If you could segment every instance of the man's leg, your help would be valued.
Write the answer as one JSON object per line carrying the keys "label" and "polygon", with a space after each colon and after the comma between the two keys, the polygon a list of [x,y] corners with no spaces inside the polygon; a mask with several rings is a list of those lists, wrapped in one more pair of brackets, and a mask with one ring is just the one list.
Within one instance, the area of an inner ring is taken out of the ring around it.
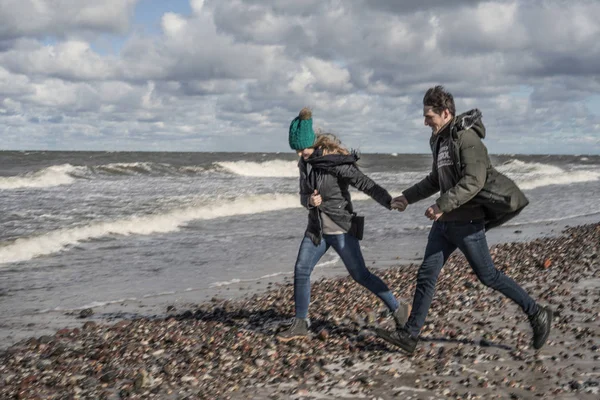
{"label": "man's leg", "polygon": [[484,224],[476,222],[472,223],[464,222],[466,223],[456,223],[449,227],[449,236],[463,253],[476,275],[483,284],[500,292],[520,306],[528,316],[533,316],[538,310],[536,303],[518,284],[502,272],[495,268],[489,250],[485,234]]}
{"label": "man's leg", "polygon": [[449,233],[464,254],[475,273],[483,284],[498,291],[518,304],[528,316],[533,330],[533,345],[537,350],[544,345],[550,333],[553,314],[549,308],[538,306],[528,293],[513,280],[495,268],[488,247],[483,223],[466,223],[454,225]]}
{"label": "man's leg", "polygon": [[420,331],[424,324],[435,291],[435,287],[440,271],[450,255],[457,247],[447,239],[445,232],[445,223],[441,222],[434,222],[430,232],[423,262],[418,272],[416,287],[411,314],[405,326],[399,328],[394,331],[388,331],[381,329],[375,329],[376,333],[384,340],[399,347],[410,354],[414,352],[417,344]]}
{"label": "man's leg", "polygon": [[443,266],[456,247],[445,237],[445,222],[434,222],[429,235],[423,262],[419,269],[417,277],[417,283],[411,313],[406,326],[407,331],[414,337],[418,336],[425,322],[433,297],[438,277]]}

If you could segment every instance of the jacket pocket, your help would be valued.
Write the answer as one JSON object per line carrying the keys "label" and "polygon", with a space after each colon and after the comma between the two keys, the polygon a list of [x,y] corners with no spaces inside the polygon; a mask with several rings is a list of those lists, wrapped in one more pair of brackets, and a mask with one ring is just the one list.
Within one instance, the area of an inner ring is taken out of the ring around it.
{"label": "jacket pocket", "polygon": [[477,197],[480,197],[481,200],[487,201],[491,203],[497,203],[506,205],[510,205],[511,204],[511,200],[510,196],[506,196],[491,192],[485,189],[481,189]]}

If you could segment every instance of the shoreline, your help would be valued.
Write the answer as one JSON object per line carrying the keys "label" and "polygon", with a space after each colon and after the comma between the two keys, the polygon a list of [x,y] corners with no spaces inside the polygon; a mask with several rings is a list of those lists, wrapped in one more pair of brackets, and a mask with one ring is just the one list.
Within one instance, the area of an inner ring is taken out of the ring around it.
{"label": "shoreline", "polygon": [[[134,299],[110,300],[104,305],[95,305],[91,304],[72,309],[57,309],[7,316],[0,321],[0,351],[20,341],[34,336],[51,335],[63,328],[76,328],[88,321],[99,323],[109,323],[124,319],[149,317],[154,318],[167,315],[167,310],[175,308],[174,313],[181,309],[195,307],[214,298],[223,300],[238,301],[269,290],[276,286],[290,283],[293,278],[293,264],[288,272],[278,272],[272,276],[262,277],[225,285],[161,294],[147,295]],[[571,226],[584,225],[600,221],[589,221],[593,214],[578,217],[524,224],[507,224],[488,233],[487,237],[490,247],[505,243],[521,243],[543,238],[550,238],[560,236],[562,231]],[[368,266],[378,273],[401,265],[420,264],[425,246],[427,231],[423,230],[413,253],[404,248],[400,256],[397,249],[372,252],[366,249],[371,245],[369,239],[363,244],[363,251]],[[347,276],[347,272],[339,260],[333,265],[317,266],[313,274],[313,281],[320,279],[335,279]],[[85,318],[79,318],[80,312],[84,312]]]}
{"label": "shoreline", "polygon": [[[179,308],[166,315],[121,320],[111,325],[81,318],[77,328],[62,328],[54,334],[23,340],[0,352],[0,398],[57,398],[67,395],[83,398],[185,398],[332,398],[380,397],[435,398],[525,398],[544,397],[592,399],[600,394],[600,222],[569,228],[558,236],[543,237],[526,242],[503,243],[491,247],[496,266],[518,282],[540,303],[551,306],[556,312],[553,330],[548,343],[539,353],[530,348],[530,329],[526,317],[513,303],[478,283],[461,253],[453,255],[442,271],[432,306],[415,355],[410,357],[375,337],[369,327],[390,322],[379,300],[356,285],[349,277],[321,279],[313,283],[311,308],[312,336],[310,340],[281,344],[274,341],[273,336],[283,322],[293,316],[292,284],[265,284],[267,291],[232,300],[216,299],[187,310]],[[411,299],[418,265],[410,264],[376,270],[400,299]]]}

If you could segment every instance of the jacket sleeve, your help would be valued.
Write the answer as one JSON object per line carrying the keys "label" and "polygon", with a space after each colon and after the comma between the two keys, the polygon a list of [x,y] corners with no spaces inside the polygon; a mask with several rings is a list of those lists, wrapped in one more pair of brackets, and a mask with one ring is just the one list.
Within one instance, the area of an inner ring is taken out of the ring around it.
{"label": "jacket sleeve", "polygon": [[414,203],[429,197],[439,191],[439,181],[437,169],[437,165],[434,163],[432,167],[432,171],[423,179],[409,188],[402,192],[406,198],[409,204]]}
{"label": "jacket sleeve", "polygon": [[487,150],[476,132],[468,130],[463,133],[460,145],[461,178],[455,186],[443,194],[437,199],[436,203],[442,212],[447,213],[463,205],[476,196],[483,187],[486,181],[487,171]]}
{"label": "jacket sleeve", "polygon": [[368,195],[387,209],[391,209],[391,202],[392,198],[388,191],[377,184],[363,173],[353,164],[344,164],[336,167],[334,170],[337,177],[345,179],[354,187]]}

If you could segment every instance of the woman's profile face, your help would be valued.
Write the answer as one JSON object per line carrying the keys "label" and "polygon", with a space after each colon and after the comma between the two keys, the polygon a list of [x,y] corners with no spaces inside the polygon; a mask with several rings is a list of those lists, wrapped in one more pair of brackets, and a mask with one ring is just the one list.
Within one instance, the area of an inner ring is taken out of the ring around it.
{"label": "woman's profile face", "polygon": [[304,148],[306,149],[298,150],[296,151],[298,156],[300,156],[304,158],[305,160],[309,158],[314,152],[314,148]]}

